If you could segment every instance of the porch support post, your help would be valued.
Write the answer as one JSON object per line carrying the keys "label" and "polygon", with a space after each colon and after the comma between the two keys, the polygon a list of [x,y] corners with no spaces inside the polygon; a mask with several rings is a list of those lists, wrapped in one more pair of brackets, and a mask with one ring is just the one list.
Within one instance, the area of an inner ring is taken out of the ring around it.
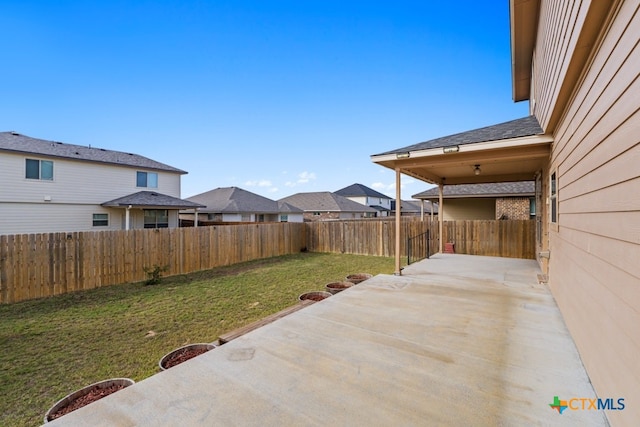
{"label": "porch support post", "polygon": [[438,186],[439,192],[439,210],[438,214],[439,228],[439,252],[443,254],[443,249],[444,245],[443,240],[443,185],[444,185],[441,181]]}
{"label": "porch support post", "polygon": [[197,228],[198,226],[198,208],[195,208],[194,211],[194,228]]}
{"label": "porch support post", "polygon": [[401,177],[400,168],[396,168],[396,189],[395,230],[395,275],[400,277],[401,273],[401,256],[400,252],[401,248]]}
{"label": "porch support post", "polygon": [[125,230],[129,230],[130,228],[130,209],[133,207],[130,205],[126,208],[125,213]]}

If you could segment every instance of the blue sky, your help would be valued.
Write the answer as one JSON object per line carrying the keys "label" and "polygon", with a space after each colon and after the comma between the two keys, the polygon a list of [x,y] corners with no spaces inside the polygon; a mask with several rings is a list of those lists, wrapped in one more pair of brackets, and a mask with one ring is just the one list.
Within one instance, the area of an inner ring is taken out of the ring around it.
{"label": "blue sky", "polygon": [[[2,100],[0,107],[0,131],[16,131],[32,137],[137,153],[190,172],[182,178],[182,197],[188,197],[218,187],[237,186],[273,199],[307,191],[333,191],[358,182],[394,197],[395,172],[371,163],[370,155],[446,135],[527,116],[528,104],[511,101],[509,14],[508,0],[480,2],[342,0],[90,1],[0,1],[0,37]],[[403,176],[403,199],[431,187],[427,184]]]}

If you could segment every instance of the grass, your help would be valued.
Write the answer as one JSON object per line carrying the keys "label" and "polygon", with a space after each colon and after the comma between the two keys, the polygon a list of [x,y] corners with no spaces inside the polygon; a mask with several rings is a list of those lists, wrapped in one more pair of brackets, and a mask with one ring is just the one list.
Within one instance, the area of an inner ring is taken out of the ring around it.
{"label": "grass", "polygon": [[8,305],[0,306],[0,426],[41,426],[44,414],[55,402],[69,393],[97,381],[115,377],[127,377],[139,381],[158,372],[157,363],[162,356],[175,348],[191,343],[215,341],[218,336],[295,304],[298,295],[306,291],[323,290],[325,283],[343,279],[348,274],[363,272],[374,274],[393,272],[393,258],[335,254],[301,253],[293,255],[260,260],[186,275],[163,278],[158,285],[149,286],[139,283],[120,285]]}

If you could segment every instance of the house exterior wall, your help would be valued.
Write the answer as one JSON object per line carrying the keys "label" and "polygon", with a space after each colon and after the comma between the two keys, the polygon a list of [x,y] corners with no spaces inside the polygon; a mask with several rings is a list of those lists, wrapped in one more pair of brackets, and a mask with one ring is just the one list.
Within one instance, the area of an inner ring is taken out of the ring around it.
{"label": "house exterior wall", "polygon": [[[640,197],[640,82],[638,68],[640,61],[640,7],[638,1],[617,1],[603,14],[594,8],[610,3],[594,1],[542,2],[533,71],[532,110],[546,131],[554,136],[549,170],[544,172],[546,203],[552,203],[547,186],[552,173],[557,176],[557,222],[551,222],[548,208],[546,214],[550,254],[548,282],[578,349],[598,396],[602,398],[626,398],[627,405],[624,411],[605,411],[614,426],[640,419],[640,397],[638,393],[640,366],[636,360],[640,350],[640,262]],[[581,73],[567,95],[565,80],[570,75],[571,66],[579,56],[585,57]],[[590,31],[599,31],[593,47],[585,53],[576,48],[578,37]]]}
{"label": "house exterior wall", "polygon": [[441,209],[444,220],[494,220],[496,217],[495,198],[462,198],[460,199],[444,199]]}
{"label": "house exterior wall", "polygon": [[376,213],[376,216],[389,216],[389,212],[391,209],[391,199],[374,197],[362,196],[350,196],[346,198],[366,206],[380,206],[384,208],[389,209],[389,211],[380,211]]}
{"label": "house exterior wall", "polygon": [[[125,215],[123,210],[100,207],[101,203],[139,191],[150,190],[180,198],[180,174],[66,159],[50,158],[34,155],[0,152],[0,230],[0,234],[34,233],[60,231],[93,231],[92,220],[92,213],[110,213],[109,227],[104,229],[119,229],[117,221],[111,221],[111,216]],[[53,160],[53,181],[25,179],[25,160],[27,159]],[[158,188],[144,188],[136,187],[136,174],[137,170],[158,173]]]}
{"label": "house exterior wall", "polygon": [[495,219],[524,220],[531,219],[530,210],[530,197],[507,197],[505,198],[497,198],[495,201]]}

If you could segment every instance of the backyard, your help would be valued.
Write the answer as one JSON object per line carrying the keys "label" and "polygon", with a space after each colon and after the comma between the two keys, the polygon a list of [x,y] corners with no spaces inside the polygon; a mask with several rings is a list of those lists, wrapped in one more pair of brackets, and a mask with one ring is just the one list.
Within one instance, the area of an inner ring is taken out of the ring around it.
{"label": "backyard", "polygon": [[0,306],[0,396],[0,426],[41,426],[44,414],[51,405],[69,393],[91,383],[114,377],[126,377],[140,381],[158,372],[158,361],[166,353],[185,344],[214,341],[222,334],[262,318],[297,303],[298,295],[307,291],[323,290],[326,283],[342,279],[351,273],[391,274],[394,269],[394,258],[338,254],[302,253],[244,263],[186,275],[163,278],[159,284],[146,286],[142,283],[119,285],[47,298]]}

